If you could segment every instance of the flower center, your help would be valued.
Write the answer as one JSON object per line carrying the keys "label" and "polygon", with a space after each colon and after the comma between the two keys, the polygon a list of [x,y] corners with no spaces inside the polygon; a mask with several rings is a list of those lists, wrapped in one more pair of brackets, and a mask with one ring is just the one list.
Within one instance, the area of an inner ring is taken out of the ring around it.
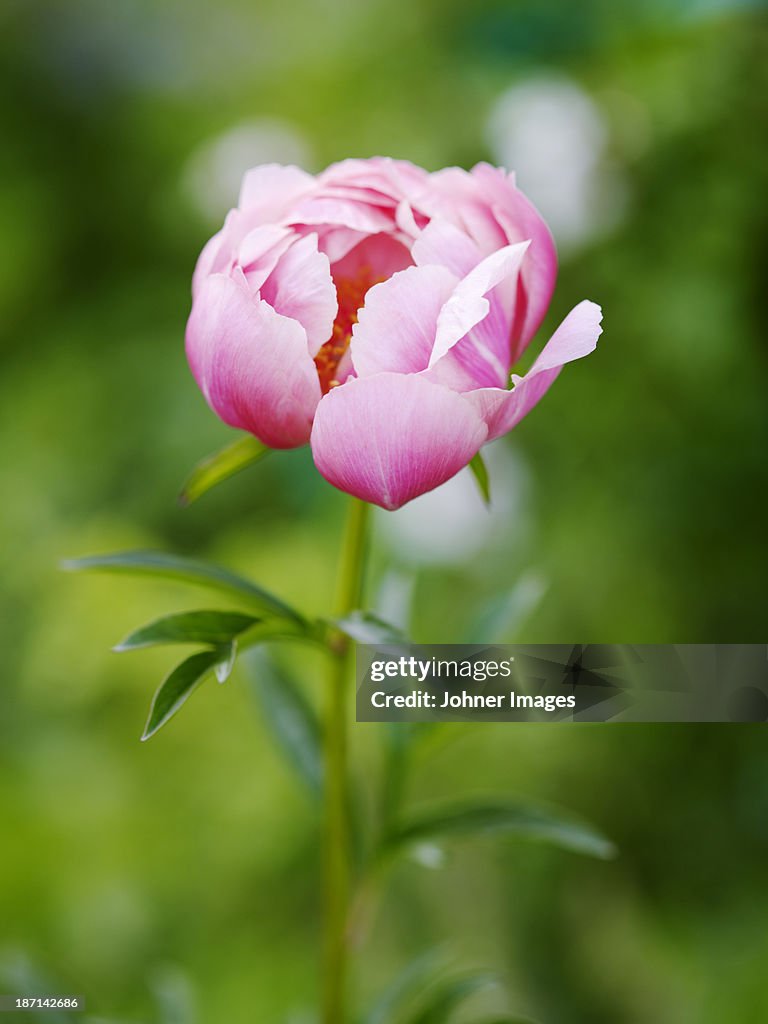
{"label": "flower center", "polygon": [[370,266],[361,266],[356,272],[354,276],[335,281],[337,293],[338,309],[330,339],[322,345],[314,359],[319,377],[322,393],[326,394],[330,389],[344,382],[338,376],[346,377],[349,371],[339,373],[339,366],[349,347],[353,326],[357,323],[359,311],[364,303],[365,296],[370,287],[385,279],[375,277]]}

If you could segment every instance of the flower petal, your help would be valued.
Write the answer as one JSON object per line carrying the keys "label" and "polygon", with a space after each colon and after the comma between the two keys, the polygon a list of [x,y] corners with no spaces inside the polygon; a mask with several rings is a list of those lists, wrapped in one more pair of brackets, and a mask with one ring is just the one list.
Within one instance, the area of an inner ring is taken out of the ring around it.
{"label": "flower petal", "polygon": [[[273,225],[262,225],[249,232],[239,244],[235,262],[243,271],[252,291],[257,292],[272,272],[280,259],[298,236],[291,229],[278,227]],[[220,272],[226,272],[223,268]]]}
{"label": "flower petal", "polygon": [[346,257],[351,251],[369,236],[364,232],[354,231],[346,227],[314,225],[310,226],[298,226],[293,229],[302,234],[311,233],[318,233],[318,248],[327,255],[332,265]]}
{"label": "flower petal", "polygon": [[420,232],[427,224],[428,220],[424,214],[418,213],[407,200],[401,200],[397,206],[395,213],[395,218],[396,224],[401,233],[405,238],[414,239],[419,236]]}
{"label": "flower petal", "polygon": [[246,172],[242,183],[238,205],[241,211],[249,212],[251,225],[268,221],[273,222],[283,217],[291,204],[314,189],[316,185],[316,180],[300,168],[292,165],[282,165],[272,163],[258,166]]}
{"label": "flower petal", "polygon": [[[206,276],[215,273],[227,273],[231,268],[237,249],[253,229],[276,221],[285,216],[292,203],[296,202],[300,197],[310,193],[315,186],[315,178],[297,167],[269,164],[254,168],[245,173],[240,192],[238,208],[229,211],[222,229],[208,241],[200,256],[193,276],[193,297],[197,292]],[[264,246],[264,239],[258,239],[255,247]],[[277,229],[272,226],[268,229],[274,233]]]}
{"label": "flower petal", "polygon": [[328,184],[367,188],[398,200],[410,197],[424,188],[429,179],[428,173],[421,168],[407,161],[393,159],[385,157],[374,157],[369,159],[350,158],[331,165],[320,175],[319,182],[324,186]]}
{"label": "flower petal", "polygon": [[393,211],[363,202],[320,194],[306,197],[292,209],[288,223],[292,225],[326,225],[343,226],[354,231],[370,234],[393,230],[395,226]]}
{"label": "flower petal", "polygon": [[[524,242],[514,246],[508,246],[487,257],[470,272],[458,285],[444,307],[438,321],[435,343],[430,360],[431,367],[443,356],[489,313],[490,305],[486,295],[502,281],[518,272],[528,245]],[[503,353],[495,353],[498,357]],[[508,336],[506,342],[508,348]]]}
{"label": "flower petal", "polygon": [[221,252],[225,227],[212,236],[204,246],[199,256],[193,273],[192,284],[192,292],[193,298],[197,295],[204,281],[210,273],[215,271],[217,262],[221,259]]}
{"label": "flower petal", "polygon": [[513,175],[507,175],[503,170],[481,162],[469,172],[481,187],[496,219],[504,230],[508,242],[512,243],[528,239],[532,242],[521,275],[526,297],[525,307],[521,307],[519,320],[515,325],[515,336],[520,338],[518,351],[513,354],[513,362],[520,355],[539,327],[551,300],[557,274],[557,257],[554,242],[546,223],[529,199],[516,186]]}
{"label": "flower petal", "polygon": [[474,241],[464,232],[444,218],[436,217],[430,221],[416,239],[412,247],[413,260],[417,265],[436,264],[445,266],[461,279],[482,261],[483,255]]}
{"label": "flower petal", "polygon": [[305,329],[310,353],[313,357],[330,337],[338,307],[336,288],[332,279],[328,257],[319,251],[317,235],[311,234],[296,241],[279,260],[275,268],[261,288],[261,295],[280,315],[296,319]]}
{"label": "flower petal", "polygon": [[392,209],[398,205],[398,201],[394,195],[360,184],[350,182],[339,184],[334,184],[324,181],[321,183],[322,195],[341,199],[352,200],[370,205]]}
{"label": "flower petal", "polygon": [[444,267],[430,265],[421,267],[410,267],[369,289],[353,330],[350,348],[352,364],[358,376],[364,377],[385,371],[415,373],[427,367],[434,342],[440,311],[457,283],[456,278]]}
{"label": "flower petal", "polygon": [[492,440],[510,431],[540,400],[557,377],[564,364],[585,356],[594,350],[601,332],[602,311],[595,303],[585,300],[575,307],[556,330],[529,372],[523,377],[516,377],[513,391],[496,388],[485,388],[470,392],[464,397],[473,404],[488,426],[488,441]]}
{"label": "flower petal", "polygon": [[383,373],[370,377],[351,380],[325,395],[317,409],[311,439],[312,451],[318,470],[331,484],[364,500],[392,510],[445,482],[468,463],[486,439],[487,429],[481,418],[464,397],[421,376]]}
{"label": "flower petal", "polygon": [[205,279],[194,302],[186,333],[186,350],[191,369],[210,406],[226,424],[254,433],[264,444],[277,448],[291,448],[306,443],[309,438],[313,414],[320,397],[320,387],[315,367],[308,350],[306,332],[296,320],[282,316],[250,291],[242,273],[235,277],[215,273]]}
{"label": "flower petal", "polygon": [[390,234],[380,233],[366,236],[340,259],[332,263],[332,274],[337,284],[343,283],[345,279],[357,278],[363,271],[378,283],[389,278],[394,274],[413,264],[409,249]]}
{"label": "flower petal", "polygon": [[450,167],[430,174],[427,189],[419,195],[414,205],[431,217],[439,217],[449,220],[472,238],[484,255],[489,255],[508,241],[503,230],[493,215],[485,195],[468,171],[455,167]]}

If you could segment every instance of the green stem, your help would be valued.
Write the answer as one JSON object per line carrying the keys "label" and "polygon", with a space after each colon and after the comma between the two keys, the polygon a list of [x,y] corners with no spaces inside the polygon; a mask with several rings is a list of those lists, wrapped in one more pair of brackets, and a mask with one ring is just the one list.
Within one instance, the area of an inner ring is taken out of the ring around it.
{"label": "green stem", "polygon": [[[353,646],[340,632],[332,637],[325,735],[325,792],[326,814],[324,879],[325,893],[323,1003],[323,1024],[344,1024],[346,1017],[346,981],[348,948],[347,923],[349,900],[349,851],[350,845],[347,788],[347,685]],[[359,606],[361,600],[367,524],[369,505],[354,498],[349,512],[340,563],[334,613],[343,616]]]}

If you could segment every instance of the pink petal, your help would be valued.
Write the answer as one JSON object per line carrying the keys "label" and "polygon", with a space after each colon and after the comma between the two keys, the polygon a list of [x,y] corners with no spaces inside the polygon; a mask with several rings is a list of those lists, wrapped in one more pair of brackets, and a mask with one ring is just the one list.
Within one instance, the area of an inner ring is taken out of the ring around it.
{"label": "pink petal", "polygon": [[372,205],[391,209],[397,206],[398,200],[388,192],[381,191],[350,181],[343,184],[331,184],[323,182],[321,186],[323,196],[357,201]]}
{"label": "pink petal", "polygon": [[[351,159],[332,165],[318,177],[316,191],[292,211],[290,224],[341,226],[368,234],[403,230],[396,219],[398,207],[402,211],[402,205],[426,187],[429,179],[427,172],[405,161],[395,161],[388,158],[376,157],[368,160]],[[410,225],[406,220],[405,236]]]}
{"label": "pink petal", "polygon": [[284,217],[291,204],[310,192],[315,186],[315,179],[296,167],[271,164],[257,167],[246,172],[242,183],[239,200],[239,208],[229,211],[223,227],[205,246],[198,260],[193,279],[193,297],[197,292],[203,279],[210,274],[226,272],[230,269],[237,249],[250,232],[261,225]]}
{"label": "pink petal", "polygon": [[327,227],[322,225],[304,226],[299,225],[293,228],[299,234],[317,233],[318,239],[318,248],[327,255],[332,265],[345,257],[348,253],[369,236],[366,232],[356,231],[346,227],[333,226]]}
{"label": "pink petal", "polygon": [[352,230],[370,234],[392,230],[394,226],[394,212],[362,202],[319,194],[307,197],[292,207],[287,223],[294,225],[322,225],[343,226]]}
{"label": "pink petal", "polygon": [[290,448],[306,443],[309,438],[313,414],[320,397],[320,387],[315,367],[308,350],[306,332],[297,321],[280,315],[250,292],[242,272],[237,278],[216,274],[205,279],[195,300],[186,330],[186,350],[191,369],[210,406],[226,424],[253,433],[264,443],[274,448]]}
{"label": "pink petal", "polygon": [[397,206],[395,213],[395,219],[397,227],[404,236],[413,239],[419,236],[421,228],[425,225],[426,219],[422,214],[418,221],[416,215],[409,202],[405,200],[401,200]]}
{"label": "pink petal", "polygon": [[316,186],[316,180],[301,169],[292,165],[266,164],[250,169],[243,178],[238,205],[241,210],[250,213],[252,226],[262,222],[279,220],[286,214],[288,207],[302,196],[312,191]]}
{"label": "pink petal", "polygon": [[520,323],[516,325],[515,336],[521,340],[514,355],[515,360],[527,345],[539,327],[549,305],[554,288],[557,272],[557,258],[554,242],[546,223],[528,198],[516,187],[513,175],[506,175],[504,170],[482,163],[474,167],[471,174],[481,187],[496,219],[504,230],[508,243],[529,239],[532,243],[521,274],[526,297],[525,309],[521,311]]}
{"label": "pink petal", "polygon": [[[443,218],[434,218],[413,244],[413,255],[417,264],[440,263],[462,277],[467,276],[467,282],[461,285],[453,302],[464,302],[467,294],[476,293],[471,297],[480,321],[445,353],[435,352],[429,377],[460,392],[484,386],[501,386],[506,383],[512,360],[513,343],[511,335],[515,306],[521,249],[509,262],[506,270],[484,298],[478,291],[488,283],[488,272],[506,259],[495,254],[485,260],[482,271],[478,266],[482,259],[478,245],[464,232]],[[469,316],[456,327],[461,331],[474,317]]]}
{"label": "pink petal", "polygon": [[463,231],[446,219],[437,217],[430,221],[416,239],[412,247],[413,260],[417,265],[438,264],[446,267],[459,278],[463,278],[482,261],[483,255],[474,241]]}
{"label": "pink petal", "polygon": [[356,278],[363,270],[368,272],[374,279],[385,280],[413,263],[409,249],[390,234],[381,233],[366,236],[341,259],[332,262],[332,271],[334,279],[337,283],[349,279]]}
{"label": "pink petal", "polygon": [[492,440],[510,431],[540,400],[557,377],[564,364],[583,357],[594,350],[602,330],[600,326],[602,311],[595,303],[585,300],[575,307],[556,330],[529,372],[523,377],[516,377],[513,390],[509,391],[498,388],[487,388],[470,392],[464,397],[473,404],[488,426],[488,441]]}
{"label": "pink petal", "polygon": [[468,463],[486,439],[487,428],[469,402],[457,393],[430,382],[422,376],[384,373],[371,377],[351,380],[325,395],[317,409],[311,439],[313,454],[318,470],[331,484],[361,499],[389,509],[396,509],[413,498],[442,484]]}
{"label": "pink petal", "polygon": [[238,247],[250,230],[246,216],[239,209],[232,209],[227,214],[222,228],[205,245],[200,255],[194,272],[192,292],[194,298],[206,277],[215,273],[230,273],[235,265]]}
{"label": "pink petal", "polygon": [[329,166],[320,176],[319,181],[323,187],[327,184],[340,185],[351,185],[368,188],[397,199],[408,198],[424,188],[429,179],[428,173],[410,162],[383,157],[374,157],[369,159],[351,158]]}
{"label": "pink petal", "polygon": [[487,200],[477,183],[467,171],[453,166],[431,174],[427,190],[419,196],[414,205],[432,217],[447,219],[472,238],[484,255],[488,255],[509,241],[493,215]]}
{"label": "pink petal", "polygon": [[297,320],[305,329],[310,353],[313,357],[330,337],[338,307],[336,289],[331,277],[330,266],[327,255],[319,252],[317,236],[312,234],[297,240],[279,260],[274,270],[261,288],[261,298],[268,302],[280,315]]}
{"label": "pink petal", "polygon": [[364,307],[360,310],[358,323],[354,326],[350,348],[353,367],[358,376],[365,377],[385,371],[408,373],[419,372],[427,367],[435,338],[437,322],[441,309],[456,285],[456,278],[444,267],[430,265],[421,267],[410,267],[367,291]]}
{"label": "pink petal", "polygon": [[237,251],[236,262],[243,271],[252,291],[258,291],[277,265],[280,259],[298,236],[288,228],[283,228],[272,225],[262,225],[249,232],[240,243]]}
{"label": "pink petal", "polygon": [[193,273],[192,284],[192,291],[193,299],[197,294],[205,278],[219,268],[215,265],[221,260],[221,253],[225,231],[224,227],[211,238],[210,238],[203,248],[199,256]]}
{"label": "pink petal", "polygon": [[498,250],[478,264],[458,285],[444,306],[438,319],[436,339],[430,362],[431,368],[491,313],[491,321],[470,340],[466,354],[470,360],[475,357],[490,367],[497,380],[506,380],[510,364],[510,348],[509,321],[499,303],[493,307],[486,296],[500,283],[516,277],[527,249],[527,242]]}

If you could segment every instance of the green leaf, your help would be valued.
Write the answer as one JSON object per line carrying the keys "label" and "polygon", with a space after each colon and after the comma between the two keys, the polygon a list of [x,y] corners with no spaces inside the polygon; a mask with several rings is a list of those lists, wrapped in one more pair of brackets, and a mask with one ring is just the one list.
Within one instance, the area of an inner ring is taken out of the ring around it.
{"label": "green leaf", "polygon": [[113,649],[122,652],[159,644],[186,643],[201,643],[216,646],[230,643],[234,638],[260,621],[257,617],[238,612],[201,610],[172,614],[158,619],[136,630],[130,634]]}
{"label": "green leaf", "polygon": [[481,453],[479,450],[470,461],[469,466],[474,476],[484,502],[488,506],[491,500],[490,481],[488,471]]}
{"label": "green leaf", "polygon": [[291,765],[313,793],[319,796],[322,792],[323,780],[321,728],[316,713],[299,687],[287,673],[277,665],[267,652],[255,649],[243,657],[241,662],[252,691],[278,746],[286,756]]}
{"label": "green leaf", "polygon": [[499,643],[516,634],[541,601],[547,590],[547,581],[540,573],[530,570],[523,573],[511,589],[495,596],[483,606],[479,613],[467,628],[466,643],[487,644]]}
{"label": "green leaf", "polygon": [[381,775],[380,817],[382,824],[382,832],[388,833],[392,824],[398,817],[407,787],[413,759],[419,750],[445,723],[433,722],[413,722],[404,721],[382,723],[384,743],[384,763]]}
{"label": "green leaf", "polygon": [[488,974],[470,974],[451,979],[445,982],[429,995],[426,1001],[417,1012],[406,1019],[406,1024],[444,1024],[457,1006],[481,989],[496,983],[495,976]]}
{"label": "green leaf", "polygon": [[226,655],[214,665],[214,671],[217,681],[222,685],[229,677],[234,667],[237,655],[237,641],[233,639],[225,649]]}
{"label": "green leaf", "polygon": [[239,438],[221,450],[205,458],[197,464],[184,483],[179,498],[179,503],[186,507],[217,485],[264,458],[272,450],[250,435]]}
{"label": "green leaf", "polygon": [[234,596],[272,614],[306,625],[306,620],[295,610],[281,600],[250,581],[226,569],[210,563],[167,553],[148,551],[135,551],[65,560],[60,567],[69,571],[96,571],[137,575],[143,575],[180,581],[212,588]]}
{"label": "green leaf", "polygon": [[227,657],[230,652],[217,649],[196,653],[179,664],[165,679],[154,696],[146,726],[141,739],[146,740],[156,733],[179,709],[205,677],[223,657]]}
{"label": "green leaf", "polygon": [[406,638],[398,628],[387,623],[373,613],[357,610],[344,617],[332,620],[332,624],[347,636],[358,643],[372,645],[397,645],[408,642]]}
{"label": "green leaf", "polygon": [[412,728],[412,723],[406,722],[383,723],[384,731],[384,766],[381,775],[381,818],[383,829],[388,830],[399,814],[408,778],[413,741],[416,734]]}
{"label": "green leaf", "polygon": [[449,806],[423,815],[402,826],[388,837],[385,848],[390,850],[420,842],[443,838],[488,835],[521,836],[551,844],[557,847],[604,859],[612,858],[616,852],[614,845],[595,828],[564,812],[529,803],[515,802],[495,803]]}
{"label": "green leaf", "polygon": [[316,623],[305,623],[300,624],[293,620],[279,619],[259,620],[238,638],[238,642],[242,651],[272,641],[284,641],[305,642],[318,645],[325,648],[326,644],[323,630],[318,629]]}
{"label": "green leaf", "polygon": [[363,1018],[362,1024],[390,1024],[397,1019],[401,1019],[401,1013],[407,1004],[422,993],[428,983],[443,963],[444,955],[441,950],[430,950],[409,963],[394,979],[380,995],[370,1010]]}

